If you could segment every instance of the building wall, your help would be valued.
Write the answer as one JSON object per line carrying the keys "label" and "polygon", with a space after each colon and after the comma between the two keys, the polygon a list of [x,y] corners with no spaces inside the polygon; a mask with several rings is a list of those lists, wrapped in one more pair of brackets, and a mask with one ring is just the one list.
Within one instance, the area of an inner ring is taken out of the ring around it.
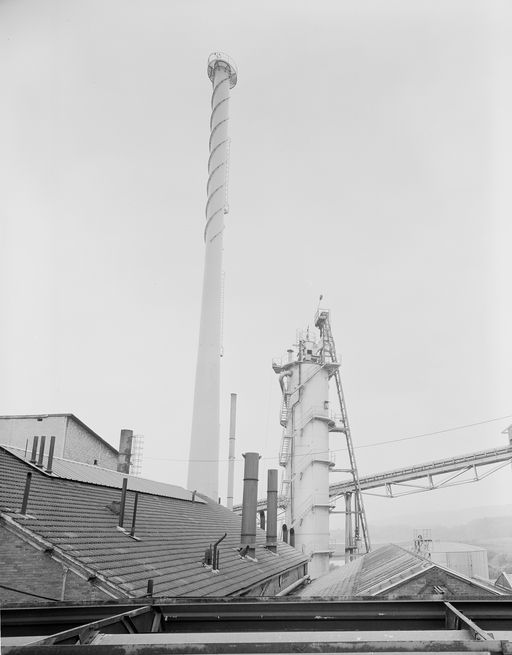
{"label": "building wall", "polygon": [[56,437],[54,455],[58,457],[90,464],[94,464],[96,459],[98,466],[117,470],[117,454],[94,434],[70,416],[62,415],[63,416],[29,417],[0,417],[0,444],[9,445],[23,450],[27,449],[27,458],[30,458],[34,436],[46,435],[45,456],[44,460],[46,463],[51,435]]}
{"label": "building wall", "polygon": [[8,445],[25,450],[27,445],[27,457],[30,458],[33,440],[33,436],[39,436],[43,435],[47,436],[45,451],[48,452],[49,442],[50,435],[56,437],[55,449],[54,453],[56,457],[63,457],[67,417],[63,416],[49,416],[47,417],[4,417],[0,418],[0,444]]}
{"label": "building wall", "polygon": [[384,591],[376,595],[388,598],[412,597],[421,598],[427,598],[438,594],[434,588],[436,586],[442,587],[445,591],[446,597],[486,597],[495,598],[497,594],[471,584],[440,569],[433,568],[411,580],[407,581],[389,591]]}
{"label": "building wall", "polygon": [[307,565],[301,565],[296,568],[275,577],[263,583],[256,585],[249,590],[240,596],[249,597],[275,596],[282,591],[307,574]]}
{"label": "building wall", "polygon": [[77,422],[72,417],[68,416],[63,458],[90,464],[94,464],[96,460],[98,466],[111,469],[116,471],[117,465],[117,455],[94,435]]}
{"label": "building wall", "polygon": [[[107,600],[111,597],[96,586],[69,570],[65,573],[63,565],[44,552],[32,546],[0,524],[0,557],[1,567],[0,584],[57,600],[90,601],[98,601]],[[0,586],[0,604],[24,602],[42,603],[47,601],[26,594],[5,589]],[[65,576],[64,595],[62,589]]]}

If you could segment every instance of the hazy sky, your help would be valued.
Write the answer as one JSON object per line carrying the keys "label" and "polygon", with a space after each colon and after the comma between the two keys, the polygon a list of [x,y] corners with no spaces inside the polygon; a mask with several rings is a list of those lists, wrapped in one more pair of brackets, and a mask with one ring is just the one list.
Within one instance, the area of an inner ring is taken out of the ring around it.
{"label": "hazy sky", "polygon": [[[320,292],[330,310],[361,475],[507,443],[501,432],[512,419],[397,444],[364,447],[376,443],[512,414],[512,313],[509,293],[511,225],[512,3],[503,1],[265,1],[1,0],[0,5],[0,78],[1,271],[0,414],[72,412],[116,446],[122,427],[145,434],[144,475],[183,485],[186,479],[201,291],[211,85],[206,74],[206,59],[213,49],[228,52],[239,65],[239,81],[231,100],[230,212],[225,233],[225,303],[222,408],[221,494],[225,498],[229,393],[239,393],[237,452],[260,451],[262,472],[278,463],[280,390],[270,362],[295,340],[296,329],[311,324]],[[512,473],[508,467],[482,483],[395,500],[367,498],[368,521],[421,512],[509,501]],[[237,493],[240,497],[242,465],[237,463]]]}

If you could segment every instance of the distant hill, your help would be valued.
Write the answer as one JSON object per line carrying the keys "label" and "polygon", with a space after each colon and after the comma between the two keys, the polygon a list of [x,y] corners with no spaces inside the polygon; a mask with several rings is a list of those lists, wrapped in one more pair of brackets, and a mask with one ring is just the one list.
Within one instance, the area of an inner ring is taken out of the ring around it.
{"label": "distant hill", "polygon": [[[373,544],[388,543],[412,543],[414,529],[431,529],[431,539],[464,543],[485,547],[488,552],[491,577],[496,576],[501,571],[512,572],[512,505],[475,508],[456,512],[444,511],[428,516],[422,515],[421,520],[416,517],[405,516],[398,519],[396,523],[381,524],[377,523],[370,523],[370,533]],[[331,539],[341,544],[344,540],[344,533],[341,529],[331,534]],[[336,554],[341,554],[340,549]]]}

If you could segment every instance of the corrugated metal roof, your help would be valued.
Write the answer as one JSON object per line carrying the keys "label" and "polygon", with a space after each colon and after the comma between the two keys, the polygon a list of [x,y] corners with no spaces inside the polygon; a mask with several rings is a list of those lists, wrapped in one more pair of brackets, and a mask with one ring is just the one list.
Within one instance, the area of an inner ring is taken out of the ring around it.
{"label": "corrugated metal roof", "polygon": [[[72,480],[44,475],[39,469],[33,472],[27,516],[20,518],[20,511],[28,464],[4,448],[0,448],[0,509],[12,526],[20,526],[20,532],[28,530],[54,546],[56,553],[63,552],[80,566],[85,566],[105,579],[119,591],[119,596],[140,597],[145,594],[148,577],[154,579],[154,594],[160,596],[223,596],[239,594],[271,578],[303,566],[308,558],[287,544],[279,543],[277,555],[265,549],[265,533],[258,529],[256,539],[256,561],[239,556],[241,517],[215,502],[191,502],[149,494],[139,496],[135,534],[139,540],[134,540],[118,529],[119,516],[113,511],[113,504],[120,499],[119,490],[96,484],[84,484]],[[205,549],[224,534],[228,533],[220,546],[220,570],[216,572],[202,565]],[[124,524],[129,527],[132,519],[135,493],[127,493]]]}
{"label": "corrugated metal roof", "polygon": [[[51,477],[54,477],[121,489],[124,477],[128,478],[128,489],[144,493],[190,501],[192,500],[192,492],[178,486],[125,474],[97,466],[55,457],[53,461]],[[25,457],[25,450],[10,446],[4,445],[0,447],[31,465]],[[195,502],[206,502],[196,495]],[[47,464],[47,455],[44,459],[45,467]]]}
{"label": "corrugated metal roof", "polygon": [[375,596],[397,587],[402,583],[432,569],[441,569],[449,575],[454,575],[481,589],[496,592],[494,588],[482,581],[471,579],[405,549],[395,544],[388,544],[362,556],[358,559],[337,569],[317,579],[298,594],[302,596],[336,597],[353,596]]}

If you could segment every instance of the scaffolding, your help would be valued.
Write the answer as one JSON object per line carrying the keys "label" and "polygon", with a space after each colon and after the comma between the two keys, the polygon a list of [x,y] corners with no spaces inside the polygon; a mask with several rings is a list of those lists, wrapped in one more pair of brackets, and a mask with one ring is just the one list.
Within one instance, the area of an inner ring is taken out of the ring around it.
{"label": "scaffolding", "polygon": [[130,470],[130,475],[140,476],[142,472],[143,461],[144,439],[144,435],[139,434],[133,435],[132,448],[132,454]]}

